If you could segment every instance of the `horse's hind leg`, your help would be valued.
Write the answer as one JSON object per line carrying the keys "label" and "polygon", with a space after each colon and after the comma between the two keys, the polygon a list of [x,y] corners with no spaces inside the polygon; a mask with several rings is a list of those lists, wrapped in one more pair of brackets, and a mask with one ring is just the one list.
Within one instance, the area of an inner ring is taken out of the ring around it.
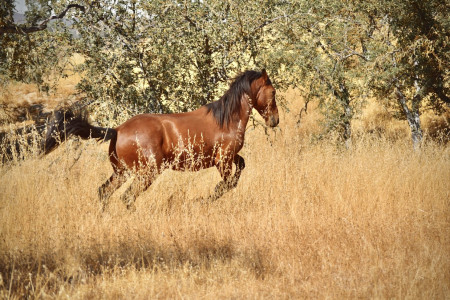
{"label": "horse's hind leg", "polygon": [[111,196],[126,180],[127,179],[123,176],[122,172],[115,172],[110,176],[111,177],[107,180],[99,187],[98,192],[99,198],[102,206],[102,210],[105,210],[108,204],[108,201]]}
{"label": "horse's hind leg", "polygon": [[154,180],[156,176],[155,174],[138,174],[131,184],[124,193],[121,197],[121,199],[126,206],[128,210],[135,210],[135,208],[134,204],[137,197],[143,192],[148,189]]}

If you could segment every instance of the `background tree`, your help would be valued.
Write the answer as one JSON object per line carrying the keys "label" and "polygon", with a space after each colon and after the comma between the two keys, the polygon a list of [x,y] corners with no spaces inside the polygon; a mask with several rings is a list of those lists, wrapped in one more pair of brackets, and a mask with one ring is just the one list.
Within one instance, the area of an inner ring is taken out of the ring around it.
{"label": "background tree", "polygon": [[[277,77],[285,76],[284,83],[302,89],[307,103],[311,100],[316,99],[324,116],[324,127],[325,133],[337,133],[338,138],[349,148],[351,141],[351,122],[355,115],[360,111],[367,93],[367,79],[365,69],[375,54],[372,39],[375,27],[373,22],[365,13],[369,8],[363,4],[355,2],[323,1],[311,3],[304,1],[296,1],[286,14],[291,16],[278,25],[281,49],[272,53],[270,60],[276,62],[276,71],[280,71]],[[281,51],[286,55],[280,55]]]}
{"label": "background tree", "polygon": [[307,102],[317,100],[324,116],[324,133],[336,133],[340,140],[349,147],[351,139],[351,122],[360,111],[368,94],[372,91],[381,102],[397,110],[397,115],[407,119],[411,129],[413,142],[416,148],[423,136],[419,116],[425,108],[441,113],[449,103],[449,48],[447,38],[449,34],[448,4],[440,0],[422,2],[414,0],[402,1],[351,1],[321,0],[313,3],[303,0],[289,1],[185,1],[177,0],[133,1],[117,0],[109,1],[27,0],[28,10],[25,24],[16,24],[13,19],[14,1],[6,0],[0,5],[0,64],[1,78],[37,83],[42,90],[49,90],[55,74],[63,74],[65,63],[73,53],[80,53],[85,61],[77,68],[82,77],[77,90],[96,103],[97,120],[103,113],[105,122],[120,122],[132,115],[142,112],[155,112],[160,113],[190,110],[214,100],[225,91],[229,78],[244,70],[266,67],[271,73],[278,88],[294,87],[302,90]]}
{"label": "background tree", "polygon": [[396,109],[398,116],[407,120],[411,131],[413,146],[418,149],[423,137],[423,133],[419,117],[423,110],[431,109],[438,113],[443,111],[450,103],[449,74],[450,51],[448,40],[450,33],[450,24],[448,16],[449,6],[445,1],[434,0],[426,1],[410,0],[406,1],[383,1],[379,7],[379,25],[382,34],[381,53],[378,57],[371,86],[376,93],[378,99],[385,99],[384,103]]}
{"label": "background tree", "polygon": [[[66,42],[72,38],[66,27],[60,20],[65,17],[66,12],[75,6],[66,7],[59,15],[53,15],[53,3],[58,1],[28,0],[26,2],[28,9],[25,13],[23,22],[19,24],[14,21],[15,5],[14,0],[4,0],[0,5],[0,75],[0,81],[13,80],[37,84],[40,90],[48,92],[52,84],[52,79],[62,75],[64,67],[71,54],[68,50]],[[51,24],[51,28],[47,27]]]}
{"label": "background tree", "polygon": [[126,110],[133,114],[140,112],[155,112],[159,113],[190,110],[217,99],[226,89],[229,78],[246,69],[263,67],[256,66],[255,59],[261,51],[260,45],[265,37],[261,32],[276,16],[276,2],[246,3],[235,1],[112,1],[94,7],[74,21],[74,28],[78,30],[79,38],[74,41],[73,47],[87,59],[79,70],[86,74],[79,86],[80,91],[87,93],[89,99],[97,99],[102,103],[110,103],[114,106],[118,105],[117,114]]}

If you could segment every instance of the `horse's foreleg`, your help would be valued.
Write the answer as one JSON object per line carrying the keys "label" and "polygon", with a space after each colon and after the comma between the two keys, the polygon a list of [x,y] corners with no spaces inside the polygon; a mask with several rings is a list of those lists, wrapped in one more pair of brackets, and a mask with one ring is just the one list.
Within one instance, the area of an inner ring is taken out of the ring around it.
{"label": "horse's foreleg", "polygon": [[232,188],[236,187],[242,171],[245,167],[245,160],[240,155],[236,154],[234,157],[234,162],[236,166],[236,170],[234,176],[233,174],[232,183],[231,181]]}
{"label": "horse's foreleg", "polygon": [[[241,156],[236,154],[233,159],[233,161],[229,161],[224,163],[218,164],[217,167],[220,173],[223,180],[216,185],[214,194],[209,199],[213,201],[219,198],[228,191],[236,187],[242,171],[245,167],[245,161]],[[236,170],[233,176],[232,173],[232,163],[234,162],[236,166]]]}
{"label": "horse's foreleg", "polygon": [[125,178],[122,173],[118,173],[114,172],[107,181],[100,186],[98,190],[98,195],[102,206],[102,210],[105,210],[108,204],[108,201],[111,195],[125,182]]}

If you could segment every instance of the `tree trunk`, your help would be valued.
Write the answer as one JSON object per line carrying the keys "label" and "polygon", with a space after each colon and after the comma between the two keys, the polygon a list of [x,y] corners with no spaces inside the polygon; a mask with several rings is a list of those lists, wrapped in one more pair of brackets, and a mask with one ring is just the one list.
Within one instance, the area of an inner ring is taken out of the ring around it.
{"label": "tree trunk", "polygon": [[399,88],[397,87],[395,92],[397,96],[399,102],[402,107],[403,111],[405,115],[411,130],[411,136],[414,150],[418,150],[422,141],[423,137],[423,133],[421,127],[418,109],[410,110],[406,103],[406,98]]}
{"label": "tree trunk", "polygon": [[352,143],[351,138],[351,122],[353,114],[350,104],[350,95],[346,86],[344,82],[339,83],[339,91],[340,93],[336,95],[338,97],[341,104],[343,108],[344,112],[341,116],[341,121],[342,129],[341,136],[347,149],[350,149]]}
{"label": "tree trunk", "polygon": [[344,134],[343,134],[345,146],[348,149],[350,149],[352,144],[351,135],[351,123],[350,121],[352,117],[352,112],[350,106],[346,106],[345,111],[344,130]]}

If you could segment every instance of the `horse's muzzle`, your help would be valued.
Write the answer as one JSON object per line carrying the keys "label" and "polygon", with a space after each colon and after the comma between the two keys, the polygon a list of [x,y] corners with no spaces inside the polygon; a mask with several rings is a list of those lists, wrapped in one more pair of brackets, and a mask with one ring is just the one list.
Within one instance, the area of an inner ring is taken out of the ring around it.
{"label": "horse's muzzle", "polygon": [[266,123],[268,126],[272,127],[276,127],[279,123],[279,116],[277,115],[273,115],[271,116],[270,116]]}

